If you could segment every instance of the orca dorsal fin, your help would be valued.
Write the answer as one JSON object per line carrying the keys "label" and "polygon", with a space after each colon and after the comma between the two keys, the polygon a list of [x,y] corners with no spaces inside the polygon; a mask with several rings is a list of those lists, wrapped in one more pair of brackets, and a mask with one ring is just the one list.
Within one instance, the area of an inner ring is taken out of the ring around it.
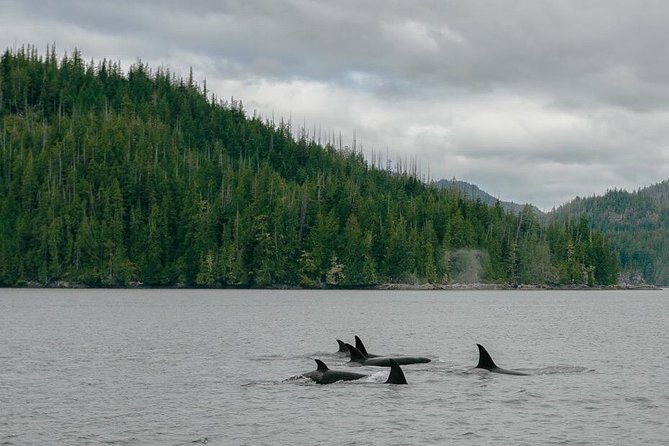
{"label": "orca dorsal fin", "polygon": [[369,355],[363,343],[360,338],[356,335],[355,338],[355,347],[364,355],[368,357]]}
{"label": "orca dorsal fin", "polygon": [[356,362],[363,363],[367,358],[367,356],[363,354],[360,350],[350,344],[347,343],[345,344],[349,351],[350,355],[350,362]]}
{"label": "orca dorsal fin", "polygon": [[477,344],[479,351],[479,361],[476,367],[477,368],[485,369],[490,370],[494,369],[498,367],[493,360],[485,348],[481,344]]}
{"label": "orca dorsal fin", "polygon": [[339,348],[338,347],[338,352],[344,352],[344,353],[348,352],[348,350],[345,345],[344,342],[338,339],[335,341],[337,341]]}
{"label": "orca dorsal fin", "polygon": [[317,365],[317,370],[323,372],[328,371],[329,369],[325,363],[318,359],[315,359],[315,361]]}
{"label": "orca dorsal fin", "polygon": [[390,361],[391,370],[387,380],[385,383],[390,384],[408,384],[404,374],[398,363],[395,360],[391,358]]}

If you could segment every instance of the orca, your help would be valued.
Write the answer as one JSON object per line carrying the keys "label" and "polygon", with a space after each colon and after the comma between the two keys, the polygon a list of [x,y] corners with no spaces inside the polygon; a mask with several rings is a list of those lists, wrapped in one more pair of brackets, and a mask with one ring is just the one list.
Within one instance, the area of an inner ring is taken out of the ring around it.
{"label": "orca", "polygon": [[[315,371],[304,373],[303,376],[312,380],[319,384],[330,384],[339,381],[347,381],[356,380],[369,376],[367,375],[353,372],[333,370],[329,369],[325,363],[318,359],[314,359],[317,365],[317,369]],[[391,370],[387,380],[384,382],[387,384],[408,384],[402,370],[397,362],[391,359],[389,363]]]}
{"label": "orca", "polygon": [[348,351],[348,349],[346,347],[344,342],[338,339],[337,338],[338,348],[339,346],[337,353],[347,353]]}
{"label": "orca", "polygon": [[528,374],[526,373],[510,370],[503,369],[497,366],[485,348],[481,345],[477,344],[479,351],[479,360],[477,366],[474,368],[480,369],[484,369],[494,373],[523,376],[528,376]]}
{"label": "orca", "polygon": [[[384,355],[369,354],[360,338],[356,335],[355,338],[355,347],[365,356],[369,358],[379,357]],[[345,349],[344,351],[348,352],[348,350],[344,344]]]}
{"label": "orca", "polygon": [[397,384],[404,385],[408,384],[405,377],[404,373],[399,365],[394,359],[390,359],[390,364],[391,370],[387,379],[385,383],[390,384]]}
{"label": "orca", "polygon": [[367,366],[372,366],[387,367],[391,366],[392,362],[396,362],[397,364],[402,365],[432,362],[429,358],[424,357],[402,356],[393,357],[385,356],[369,357],[365,355],[358,349],[347,343],[345,344],[349,351],[351,358],[349,363],[355,363]]}

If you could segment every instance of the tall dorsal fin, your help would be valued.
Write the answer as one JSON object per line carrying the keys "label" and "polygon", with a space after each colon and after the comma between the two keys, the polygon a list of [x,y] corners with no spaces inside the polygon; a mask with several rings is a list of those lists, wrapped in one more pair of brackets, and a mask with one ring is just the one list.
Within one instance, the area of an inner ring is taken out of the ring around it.
{"label": "tall dorsal fin", "polygon": [[403,372],[399,365],[395,360],[391,358],[390,361],[391,370],[386,383],[389,384],[408,384],[405,377]]}
{"label": "tall dorsal fin", "polygon": [[362,352],[355,347],[350,344],[347,343],[345,344],[349,351],[351,357],[350,362],[356,362],[363,363],[367,358]]}
{"label": "tall dorsal fin", "polygon": [[364,355],[368,357],[369,355],[363,343],[360,338],[356,335],[355,338],[355,347]]}
{"label": "tall dorsal fin", "polygon": [[337,341],[339,348],[338,347],[338,352],[344,352],[344,353],[348,352],[348,350],[345,345],[344,342],[338,339],[335,341]]}
{"label": "tall dorsal fin", "polygon": [[317,370],[323,372],[328,371],[329,369],[325,363],[318,359],[315,359],[315,361],[317,365]]}
{"label": "tall dorsal fin", "polygon": [[493,360],[485,348],[481,344],[477,344],[479,351],[479,361],[476,368],[480,368],[484,369],[491,370],[498,367]]}

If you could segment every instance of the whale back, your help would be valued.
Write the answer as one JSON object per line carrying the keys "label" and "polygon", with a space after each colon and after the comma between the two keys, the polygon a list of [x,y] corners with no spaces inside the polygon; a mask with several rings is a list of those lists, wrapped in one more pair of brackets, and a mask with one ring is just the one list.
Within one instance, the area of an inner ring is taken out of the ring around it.
{"label": "whale back", "polygon": [[315,361],[317,365],[317,371],[321,372],[325,372],[329,370],[329,369],[325,363],[318,359],[315,359]]}
{"label": "whale back", "polygon": [[398,363],[394,360],[390,358],[390,364],[391,370],[387,380],[385,383],[390,384],[408,384],[404,374]]}
{"label": "whale back", "polygon": [[479,361],[476,367],[483,369],[490,370],[498,368],[498,367],[493,360],[485,348],[481,344],[477,344],[479,351]]}
{"label": "whale back", "polygon": [[349,351],[350,355],[350,361],[348,362],[353,362],[364,363],[368,358],[358,349],[350,344],[347,343],[345,344]]}
{"label": "whale back", "polygon": [[369,354],[360,338],[356,335],[355,338],[355,347],[365,356],[369,357]]}
{"label": "whale back", "polygon": [[338,352],[347,353],[348,351],[348,350],[345,345],[344,342],[338,339],[337,338],[338,348]]}

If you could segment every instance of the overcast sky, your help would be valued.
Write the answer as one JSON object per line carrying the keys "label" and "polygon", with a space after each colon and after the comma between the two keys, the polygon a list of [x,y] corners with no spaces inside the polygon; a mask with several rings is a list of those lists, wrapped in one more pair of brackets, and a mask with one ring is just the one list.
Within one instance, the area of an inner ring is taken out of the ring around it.
{"label": "overcast sky", "polygon": [[153,67],[162,66],[187,78],[190,66],[197,80],[220,97],[241,99],[247,112],[292,119],[293,125],[343,133],[344,143],[351,144],[354,132],[366,155],[373,150],[418,160],[422,173],[432,179],[453,178],[471,182],[503,200],[534,204],[547,211],[578,196],[606,193],[606,189],[623,188],[631,191],[669,179],[669,1],[510,0],[506,1],[280,0],[101,1],[91,0],[0,0],[0,42],[4,48],[32,44],[43,50],[54,41],[59,55],[80,48],[84,58],[120,60],[124,69],[139,59]]}

